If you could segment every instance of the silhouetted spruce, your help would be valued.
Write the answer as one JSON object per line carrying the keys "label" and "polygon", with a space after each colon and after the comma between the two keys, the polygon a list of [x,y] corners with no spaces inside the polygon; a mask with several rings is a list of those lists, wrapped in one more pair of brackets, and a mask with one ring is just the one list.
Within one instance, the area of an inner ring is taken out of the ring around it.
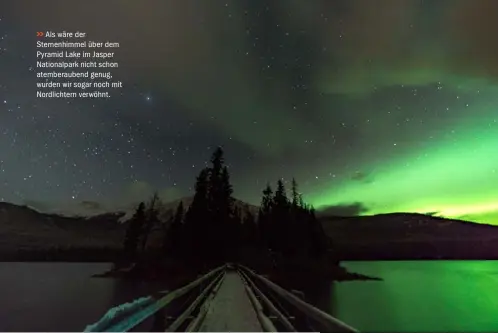
{"label": "silhouetted spruce", "polygon": [[223,236],[225,239],[225,256],[227,256],[227,260],[231,261],[236,260],[236,256],[239,254],[239,250],[241,247],[241,243],[243,236],[244,238],[242,227],[242,213],[240,208],[237,206],[232,208],[232,213],[228,222],[224,227],[224,231]]}
{"label": "silhouetted spruce", "polygon": [[133,259],[136,257],[139,242],[141,238],[142,233],[145,220],[145,205],[142,201],[138,207],[134,215],[129,222],[124,241],[124,249],[126,258]]}
{"label": "silhouetted spruce", "polygon": [[271,223],[271,214],[273,203],[273,192],[269,182],[266,187],[263,191],[263,195],[258,213],[257,223],[260,237],[262,244],[268,248],[272,249],[272,239],[270,236],[272,232]]}
{"label": "silhouetted spruce", "polygon": [[223,169],[221,177],[221,196],[222,202],[224,206],[223,209],[224,209],[223,213],[225,216],[229,216],[231,214],[233,207],[234,200],[232,196],[233,194],[233,188],[230,182],[230,175],[226,166],[224,166]]}
{"label": "silhouetted spruce", "polygon": [[241,229],[241,236],[240,240],[242,245],[246,247],[254,247],[260,245],[258,233],[258,230],[255,219],[253,215],[250,211],[247,211],[244,216],[242,220]]}
{"label": "silhouetted spruce", "polygon": [[213,218],[227,221],[227,220],[231,214],[232,202],[232,193],[233,191],[230,182],[228,170],[226,166],[224,166],[224,160],[223,151],[219,146],[213,154],[211,158],[212,167],[209,170],[209,177],[208,198],[210,209],[213,215]]}
{"label": "silhouetted spruce", "polygon": [[310,207],[307,212],[308,214],[308,221],[310,236],[310,244],[311,244],[310,248],[311,256],[318,258],[324,257],[327,252],[328,246],[328,238],[324,231],[323,226],[320,221],[316,218],[315,209],[312,207]]}
{"label": "silhouetted spruce", "polygon": [[289,201],[287,197],[286,191],[284,183],[282,179],[277,180],[277,186],[273,199],[274,209],[279,210],[277,209],[286,210],[289,206]]}
{"label": "silhouetted spruce", "polygon": [[208,221],[209,210],[208,199],[208,185],[209,169],[204,167],[199,174],[196,180],[194,197],[185,217],[185,231],[186,237],[185,241],[190,243],[188,250],[189,254],[192,255],[200,254],[203,248],[205,250],[208,245],[209,226]]}
{"label": "silhouetted spruce", "polygon": [[298,186],[295,178],[292,178],[291,193],[292,206],[295,208],[296,208],[299,206],[300,202],[300,197],[298,191]]}
{"label": "silhouetted spruce", "polygon": [[289,231],[290,221],[290,203],[287,197],[284,183],[282,179],[277,180],[277,187],[273,199],[273,205],[271,215],[271,226],[273,242],[275,250],[283,254],[288,254],[290,245],[290,235]]}
{"label": "silhouetted spruce", "polygon": [[316,218],[314,210],[310,205],[306,204],[298,190],[297,182],[293,178],[291,192],[291,199],[287,198],[285,187],[283,180],[277,181],[277,188],[273,196],[270,185],[265,188],[258,216],[258,225],[263,243],[270,249],[287,257],[302,256],[322,257],[326,252],[328,241],[321,224]]}
{"label": "silhouetted spruce", "polygon": [[209,236],[210,242],[210,248],[215,258],[219,259],[225,255],[233,245],[232,243],[235,236],[235,231],[232,222],[233,207],[232,188],[228,170],[224,163],[224,152],[220,146],[214,152],[211,158],[212,165],[209,169],[208,194],[208,204],[209,212],[207,219],[210,225],[210,232]]}
{"label": "silhouetted spruce", "polygon": [[163,240],[163,250],[168,254],[176,254],[183,249],[184,241],[184,236],[182,232],[183,222],[185,214],[184,206],[181,200],[177,208],[175,214],[171,216],[169,220],[165,229],[165,234]]}
{"label": "silhouetted spruce", "polygon": [[148,203],[146,208],[145,215],[145,221],[142,235],[141,244],[142,251],[145,251],[147,244],[148,239],[151,231],[159,222],[159,211],[158,206],[160,205],[159,198],[157,192],[155,192]]}
{"label": "silhouetted spruce", "polygon": [[[190,206],[186,212],[181,201],[178,206],[175,213],[171,215],[165,228],[162,247],[165,253],[177,255],[189,254],[190,258],[213,260],[237,260],[237,255],[250,252],[260,245],[286,257],[304,256],[317,257],[323,256],[327,252],[328,240],[321,224],[316,218],[313,207],[305,203],[298,189],[297,181],[292,179],[289,199],[283,180],[279,179],[274,193],[269,183],[264,190],[257,220],[248,212],[242,212],[239,207],[234,205],[233,192],[228,169],[224,164],[224,154],[222,148],[217,148],[211,157],[211,165],[200,172],[196,180],[194,197]],[[127,235],[126,247],[136,249],[127,251],[136,253],[137,243],[145,250],[148,235],[158,220],[158,209],[159,199],[155,193],[146,209],[142,202],[140,215],[142,223],[140,228],[130,225]],[[138,229],[138,241],[129,235],[137,234]]]}

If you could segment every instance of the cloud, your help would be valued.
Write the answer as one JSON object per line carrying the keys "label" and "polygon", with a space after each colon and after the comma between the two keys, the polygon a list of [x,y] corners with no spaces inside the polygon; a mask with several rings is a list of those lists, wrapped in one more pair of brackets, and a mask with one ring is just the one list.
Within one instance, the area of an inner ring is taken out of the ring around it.
{"label": "cloud", "polygon": [[348,203],[329,206],[325,207],[319,211],[319,215],[334,216],[357,216],[368,212],[369,208],[364,204],[360,202],[353,203]]}
{"label": "cloud", "polygon": [[47,202],[40,201],[36,200],[31,200],[27,199],[23,201],[23,204],[38,211],[43,212],[49,211],[49,210],[53,208],[53,206]]}
{"label": "cloud", "polygon": [[88,216],[96,215],[105,213],[118,211],[116,210],[112,210],[112,207],[108,207],[99,202],[91,201],[73,201],[62,203],[57,203],[45,201],[33,200],[24,200],[24,204],[31,208],[43,213],[50,213],[67,215]]}
{"label": "cloud", "polygon": [[372,179],[371,174],[363,172],[356,172],[351,176],[351,180],[358,182],[365,183],[370,183],[373,181],[373,177]]}
{"label": "cloud", "polygon": [[81,201],[73,200],[66,202],[54,202],[24,199],[24,204],[40,212],[47,213],[52,213],[73,216],[90,216],[107,213],[122,212],[126,212],[133,211],[140,201],[148,201],[156,191],[160,199],[164,203],[168,203],[181,198],[181,193],[176,187],[172,187],[159,189],[147,182],[143,181],[135,181],[127,185],[123,190],[122,197],[108,201],[104,200],[100,201],[85,200]]}
{"label": "cloud", "polygon": [[436,211],[432,212],[427,212],[422,214],[433,217],[436,217],[440,215],[440,212]]}
{"label": "cloud", "polygon": [[102,210],[103,208],[103,207],[100,203],[93,201],[83,201],[80,203],[81,207],[83,207],[89,210]]}
{"label": "cloud", "polygon": [[166,203],[180,198],[182,193],[180,190],[175,187],[162,188],[162,189],[154,187],[153,185],[145,181],[134,181],[127,186],[124,190],[124,194],[122,200],[124,202],[132,203],[136,203],[142,201],[147,201],[156,191],[161,201],[166,202]]}
{"label": "cloud", "polygon": [[[123,70],[118,76],[124,81],[160,87],[160,93],[177,102],[190,117],[219,130],[258,151],[276,156],[287,151],[308,149],[301,138],[313,139],[333,124],[319,122],[310,126],[304,119],[321,118],[332,109],[330,105],[313,108],[304,105],[321,105],[322,93],[364,97],[378,89],[401,85],[424,85],[440,82],[447,85],[459,86],[470,80],[478,82],[498,79],[498,45],[495,34],[498,29],[498,0],[447,0],[423,2],[418,0],[397,0],[289,1],[273,4],[266,1],[227,1],[215,4],[196,0],[166,1],[149,0],[146,6],[136,0],[68,2],[46,0],[36,6],[27,1],[9,1],[9,8],[2,9],[5,17],[11,17],[30,34],[39,30],[67,30],[88,32],[89,39],[118,41],[121,45],[116,55]],[[257,41],[248,37],[248,31],[262,27]],[[291,88],[299,84],[308,87],[307,92],[300,93]]]}

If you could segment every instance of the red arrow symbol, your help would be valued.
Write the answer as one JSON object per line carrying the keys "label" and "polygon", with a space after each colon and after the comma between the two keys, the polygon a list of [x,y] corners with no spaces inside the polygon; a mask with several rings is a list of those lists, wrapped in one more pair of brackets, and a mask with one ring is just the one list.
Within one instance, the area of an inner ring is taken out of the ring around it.
{"label": "red arrow symbol", "polygon": [[36,35],[38,37],[43,37],[44,35],[44,33],[42,32],[37,32]]}

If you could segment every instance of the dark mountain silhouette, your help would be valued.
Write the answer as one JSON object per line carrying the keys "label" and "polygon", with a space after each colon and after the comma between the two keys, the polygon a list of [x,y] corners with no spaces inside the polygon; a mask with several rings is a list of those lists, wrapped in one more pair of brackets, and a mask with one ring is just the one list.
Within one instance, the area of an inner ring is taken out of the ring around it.
{"label": "dark mountain silhouette", "polygon": [[[470,258],[498,258],[498,226],[487,225],[420,214],[402,213],[369,216],[347,217],[319,216],[325,231],[341,259],[373,259]],[[80,249],[102,249],[121,250],[127,224],[126,219],[126,212],[108,213],[90,217],[71,217],[39,212],[29,207],[0,202],[0,258],[14,257],[18,251],[42,251],[65,248]],[[186,208],[192,203],[192,197],[186,197],[162,205],[162,218],[163,222],[173,213],[181,200]],[[259,207],[237,200],[233,203],[244,214],[247,210],[256,216]],[[151,236],[151,246],[158,246],[160,237]]]}
{"label": "dark mountain silhouette", "polygon": [[[76,248],[93,249],[109,249],[118,251],[122,248],[122,244],[129,218],[133,215],[128,212],[112,212],[88,217],[68,216],[41,212],[29,207],[0,201],[0,261],[3,253],[7,257],[15,257],[15,253],[22,251],[44,251],[52,249]],[[186,197],[161,205],[161,221],[165,222],[174,212],[181,200],[187,208],[192,201],[192,197]],[[239,200],[235,200],[234,205],[239,208],[243,215],[248,211],[253,214],[257,213],[258,207],[251,205]],[[151,239],[151,246],[155,246],[160,237],[155,237],[156,230],[152,230]]]}
{"label": "dark mountain silhouette", "polygon": [[8,203],[0,202],[0,257],[2,253],[11,255],[16,252],[27,251],[46,250],[56,248],[89,248],[120,247],[122,240],[124,229],[122,224],[117,222],[123,213],[110,213],[89,218],[77,217],[68,217],[55,214],[45,214],[28,207]]}
{"label": "dark mountain silhouette", "polygon": [[498,258],[498,226],[482,224],[421,214],[409,213],[393,213],[370,216],[342,217],[322,216],[320,219],[328,236],[332,238],[340,257],[344,259],[428,259],[494,259]]}

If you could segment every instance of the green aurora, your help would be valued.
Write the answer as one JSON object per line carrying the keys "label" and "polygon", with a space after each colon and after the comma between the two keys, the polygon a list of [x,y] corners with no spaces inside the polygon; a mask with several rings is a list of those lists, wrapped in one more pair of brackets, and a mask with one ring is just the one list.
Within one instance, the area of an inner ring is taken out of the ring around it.
{"label": "green aurora", "polygon": [[[265,182],[295,176],[306,199],[319,209],[332,206],[362,208],[352,213],[369,214],[400,212],[419,212],[498,225],[498,91],[492,88],[498,81],[498,16],[498,0],[446,0],[430,1],[408,0],[335,0],[295,1],[227,0],[214,4],[195,0],[138,2],[134,0],[76,2],[44,1],[43,6],[33,7],[26,1],[16,0],[0,8],[0,27],[8,31],[0,43],[4,61],[0,61],[0,87],[8,94],[0,99],[0,131],[6,138],[0,141],[0,155],[16,157],[0,161],[0,174],[5,180],[0,188],[0,199],[21,203],[39,201],[45,206],[68,200],[101,203],[104,198],[114,198],[106,207],[141,200],[154,188],[163,193],[166,202],[192,194],[192,183],[212,146],[222,145],[226,150],[237,198],[258,205]],[[93,39],[121,42],[118,76],[122,76],[126,90],[121,97],[91,106],[84,101],[61,105],[48,100],[31,107],[32,73],[27,70],[32,64],[33,31],[49,29],[84,31]]]}
{"label": "green aurora", "polygon": [[498,225],[498,96],[470,107],[467,119],[459,119],[438,138],[415,149],[403,152],[395,159],[368,166],[368,170],[373,170],[374,178],[371,182],[352,182],[348,180],[334,186],[329,190],[325,189],[311,196],[311,201],[317,209],[344,203],[360,202],[369,207],[367,215],[396,212],[437,213],[438,216],[462,219],[482,223]]}

